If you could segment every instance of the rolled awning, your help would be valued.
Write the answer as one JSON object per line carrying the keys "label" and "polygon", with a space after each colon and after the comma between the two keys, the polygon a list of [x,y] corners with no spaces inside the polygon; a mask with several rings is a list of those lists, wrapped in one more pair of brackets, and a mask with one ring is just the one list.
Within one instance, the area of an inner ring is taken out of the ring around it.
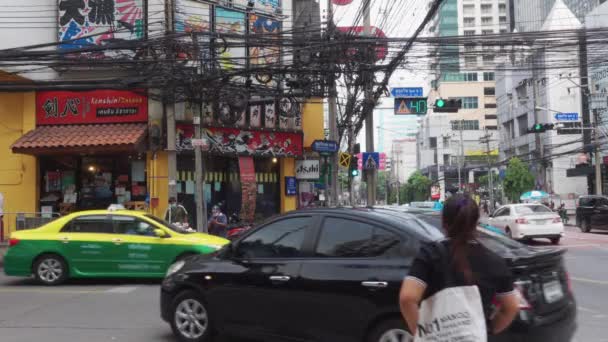
{"label": "rolled awning", "polygon": [[134,152],[142,145],[145,140],[147,132],[147,123],[127,124],[105,124],[41,126],[28,132],[16,141],[11,147],[14,153],[37,155],[42,154],[72,153],[111,152]]}

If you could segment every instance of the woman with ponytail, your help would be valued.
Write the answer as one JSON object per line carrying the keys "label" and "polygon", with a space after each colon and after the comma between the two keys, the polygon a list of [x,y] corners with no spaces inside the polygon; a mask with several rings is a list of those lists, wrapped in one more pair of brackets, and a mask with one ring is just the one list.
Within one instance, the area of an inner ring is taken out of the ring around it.
{"label": "woman with ponytail", "polygon": [[473,199],[465,195],[455,195],[446,201],[442,214],[442,224],[448,239],[427,244],[422,247],[402,285],[399,300],[402,314],[411,332],[415,337],[418,325],[419,307],[421,301],[448,287],[476,285],[479,290],[489,335],[498,334],[508,328],[518,312],[518,299],[513,287],[512,276],[503,259],[486,248],[476,241],[476,235],[480,209]]}

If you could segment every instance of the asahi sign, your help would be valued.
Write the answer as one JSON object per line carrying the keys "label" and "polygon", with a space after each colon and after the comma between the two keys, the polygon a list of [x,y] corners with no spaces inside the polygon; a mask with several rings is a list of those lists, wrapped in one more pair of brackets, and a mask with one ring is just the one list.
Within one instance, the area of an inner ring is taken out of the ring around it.
{"label": "asahi sign", "polygon": [[307,180],[314,180],[319,179],[320,175],[320,167],[319,160],[297,160],[296,163],[296,179]]}

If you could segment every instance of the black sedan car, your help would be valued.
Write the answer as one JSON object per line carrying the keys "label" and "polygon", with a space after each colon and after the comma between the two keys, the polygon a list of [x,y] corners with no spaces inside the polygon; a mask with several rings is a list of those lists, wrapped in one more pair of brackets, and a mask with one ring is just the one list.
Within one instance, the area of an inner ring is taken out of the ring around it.
{"label": "black sedan car", "polygon": [[[196,256],[173,264],[161,286],[161,315],[181,341],[209,341],[215,333],[239,337],[257,338],[264,341],[381,342],[412,340],[399,313],[398,294],[402,280],[407,273],[422,242],[441,239],[444,235],[437,226],[437,217],[423,212],[405,213],[387,209],[316,209],[289,213],[273,219],[248,233],[213,256]],[[539,250],[491,233],[480,232],[480,242],[506,259],[517,278],[516,287],[521,295],[521,313],[509,331],[497,337],[497,341],[570,341],[574,333],[576,308],[563,262],[561,250]]]}

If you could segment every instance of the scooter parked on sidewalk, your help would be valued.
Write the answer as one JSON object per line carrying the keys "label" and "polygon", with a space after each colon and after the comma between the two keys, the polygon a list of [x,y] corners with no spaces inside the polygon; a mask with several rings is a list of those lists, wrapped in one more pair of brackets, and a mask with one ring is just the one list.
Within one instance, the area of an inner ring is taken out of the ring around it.
{"label": "scooter parked on sidewalk", "polygon": [[238,213],[233,213],[229,218],[229,224],[227,232],[227,239],[231,241],[235,240],[249,230],[253,228],[253,224],[243,221],[240,217]]}

